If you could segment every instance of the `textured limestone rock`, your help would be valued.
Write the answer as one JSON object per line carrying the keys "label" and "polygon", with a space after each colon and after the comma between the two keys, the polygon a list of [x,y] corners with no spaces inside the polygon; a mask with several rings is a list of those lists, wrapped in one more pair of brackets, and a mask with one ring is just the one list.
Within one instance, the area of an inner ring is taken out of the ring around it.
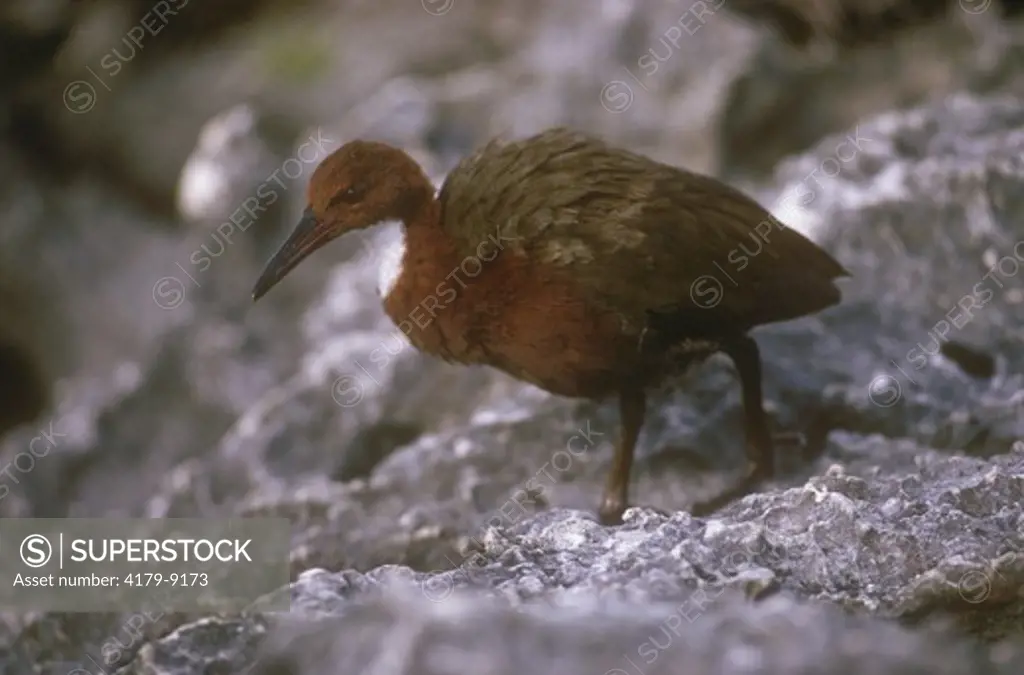
{"label": "textured limestone rock", "polygon": [[[937,630],[917,634],[877,621],[848,617],[831,607],[799,604],[781,596],[753,605],[730,593],[710,601],[659,602],[640,606],[585,597],[564,605],[536,604],[516,609],[496,602],[455,596],[434,604],[412,591],[389,594],[351,608],[340,618],[288,625],[273,636],[255,673],[260,675],[382,672],[406,675],[437,675],[470,671],[509,674],[520,672],[623,675],[730,673],[787,674],[797,672],[825,672],[838,674],[1013,673],[1024,661],[1011,649],[973,649]],[[252,647],[245,639],[262,631],[251,621],[214,621],[185,628],[145,653],[131,672],[184,672],[178,664],[237,667]],[[230,647],[213,657],[196,662],[191,646],[209,636]]]}
{"label": "textured limestone rock", "polygon": [[[929,629],[916,634],[880,619],[854,618],[826,605],[836,604],[857,614],[914,620],[941,614],[986,627],[1001,618],[1005,626],[1020,625],[1024,579],[1024,514],[1024,450],[991,461],[947,456],[910,445],[840,436],[847,471],[834,469],[798,488],[752,497],[709,520],[633,509],[620,528],[603,528],[587,513],[554,509],[486,529],[474,542],[475,548],[451,570],[427,574],[389,565],[366,573],[308,570],[292,585],[293,614],[203,621],[184,627],[141,652],[129,672],[185,673],[179,665],[249,664],[269,625],[271,630],[256,672],[317,674],[378,668],[387,673],[454,673],[488,668],[489,672],[547,672],[782,673],[797,668],[820,672],[1012,672],[1024,662],[1024,648],[972,648],[967,640]],[[869,449],[881,445],[894,455],[892,475],[883,475]]]}

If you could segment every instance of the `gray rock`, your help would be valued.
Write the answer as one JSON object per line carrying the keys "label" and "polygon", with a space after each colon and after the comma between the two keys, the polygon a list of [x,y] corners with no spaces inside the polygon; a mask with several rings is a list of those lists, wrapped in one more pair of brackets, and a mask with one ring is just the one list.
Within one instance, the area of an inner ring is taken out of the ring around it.
{"label": "gray rock", "polygon": [[[780,31],[787,39],[800,46],[805,46],[813,40],[825,40],[847,46],[880,41],[891,38],[893,32],[919,27],[947,13],[953,3],[946,0],[864,0],[858,2],[847,0],[773,0],[758,2],[742,0],[731,5],[732,10],[762,21]],[[963,14],[984,12],[993,3],[982,0],[967,0],[961,5]]]}
{"label": "gray rock", "polygon": [[[782,0],[770,2],[729,3],[725,6],[737,11],[764,9],[785,16],[785,8],[814,5],[806,22],[797,13],[791,14],[796,24],[813,25],[824,39],[833,29],[848,30],[853,41],[866,39],[871,45],[856,49],[830,49],[827,43],[809,51],[796,51],[774,39],[762,42],[752,58],[752,65],[730,84],[720,123],[720,173],[731,177],[768,175],[782,158],[809,150],[826,135],[841,131],[880,111],[879,103],[899,91],[899,101],[883,107],[900,107],[921,104],[964,90],[980,93],[1024,93],[1024,80],[1020,79],[1021,27],[998,20],[997,0],[963,0],[957,8],[955,2],[902,0],[859,3],[840,0]],[[922,14],[907,12],[904,18],[916,26],[894,37],[892,33],[906,23],[884,15],[887,10],[897,13],[916,4],[924,5]],[[875,21],[846,21],[828,26],[842,14],[836,11],[843,4],[847,10],[875,15]],[[921,21],[933,6],[941,10],[944,3],[949,7],[932,21]]]}
{"label": "gray rock", "polygon": [[[844,163],[835,158],[850,155],[842,134],[823,140],[816,152],[783,165],[778,176],[786,187],[778,195],[777,203],[782,220],[814,234],[844,262],[856,278],[830,323],[838,341],[848,346],[857,342],[854,335],[870,325],[877,340],[867,351],[840,346],[833,358],[844,360],[852,386],[837,394],[844,429],[913,438],[931,447],[964,449],[982,455],[1003,452],[1024,435],[1024,418],[1020,413],[1024,383],[1020,345],[1024,313],[1024,227],[1019,216],[1024,138],[1024,114],[1019,99],[954,96],[936,105],[901,114],[887,114],[857,128],[863,150]],[[990,362],[990,373],[977,374],[962,347]]]}
{"label": "gray rock", "polygon": [[[879,619],[855,618],[828,607],[832,603],[858,614],[913,620],[941,614],[1020,626],[1024,565],[1021,503],[1024,496],[1024,451],[987,461],[946,456],[907,444],[840,436],[850,474],[837,467],[799,488],[754,496],[705,521],[681,512],[669,517],[644,509],[630,509],[621,528],[602,528],[590,514],[556,509],[489,527],[475,543],[477,549],[451,570],[427,574],[388,565],[366,573],[306,570],[291,587],[292,613],[200,622],[182,628],[141,652],[129,672],[182,673],[179,664],[245,664],[268,625],[273,627],[257,672],[314,674],[332,672],[439,673],[484,669],[485,659],[493,672],[638,672],[693,673],[872,672],[1012,672],[1024,662],[1024,648],[977,649],[949,630],[912,633]],[[901,457],[906,471],[882,475],[872,446]]]}
{"label": "gray rock", "polygon": [[[477,599],[454,597],[435,605],[421,597],[405,595],[360,605],[339,619],[285,628],[267,645],[267,653],[254,672],[263,675],[298,673],[305,675],[354,672],[436,675],[471,671],[507,674],[526,672],[545,673],[625,675],[733,673],[781,674],[823,672],[840,674],[879,673],[1011,673],[1023,663],[1018,651],[990,655],[933,631],[915,634],[883,623],[846,616],[831,607],[799,604],[781,596],[752,605],[731,594],[705,603],[700,597],[676,604],[657,602],[641,606],[584,597],[573,603],[554,607],[542,603],[516,608]],[[167,657],[143,662],[155,672],[177,672]]]}

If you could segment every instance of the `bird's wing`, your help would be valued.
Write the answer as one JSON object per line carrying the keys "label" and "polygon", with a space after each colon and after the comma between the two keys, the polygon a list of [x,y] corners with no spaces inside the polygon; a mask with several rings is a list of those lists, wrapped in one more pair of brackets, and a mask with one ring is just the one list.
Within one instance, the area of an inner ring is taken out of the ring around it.
{"label": "bird's wing", "polygon": [[646,326],[649,316],[683,324],[681,330],[714,334],[811,313],[839,301],[839,292],[830,282],[846,271],[826,253],[799,234],[783,225],[753,200],[721,182],[620,150],[579,132],[557,128],[523,141],[504,144],[492,143],[460,164],[449,176],[441,192],[446,230],[470,252],[487,235],[499,236],[511,254],[527,256],[537,263],[564,267],[579,282],[582,293],[605,308],[621,313],[628,324]]}

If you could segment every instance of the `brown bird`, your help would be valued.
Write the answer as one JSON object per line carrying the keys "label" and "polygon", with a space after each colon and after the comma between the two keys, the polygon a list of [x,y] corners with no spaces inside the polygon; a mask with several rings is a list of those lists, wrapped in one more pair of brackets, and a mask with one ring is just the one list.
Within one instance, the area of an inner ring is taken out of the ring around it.
{"label": "brown bird", "polygon": [[646,392],[719,350],[732,357],[741,381],[749,464],[744,480],[726,493],[693,508],[695,514],[707,513],[749,492],[774,472],[773,441],[762,405],[760,350],[747,332],[755,326],[801,317],[837,303],[841,295],[833,280],[848,274],[838,262],[801,235],[781,224],[751,198],[717,180],[663,164],[568,129],[556,128],[517,142],[493,141],[452,169],[438,194],[419,166],[404,151],[379,143],[355,139],[332,153],[315,170],[308,189],[308,206],[296,228],[269,262],[254,287],[253,299],[259,299],[310,253],[336,237],[389,220],[404,222],[401,266],[383,301],[385,311],[419,350],[455,363],[489,365],[557,395],[593,399],[618,396],[622,428],[599,511],[603,523],[618,523],[628,503],[628,488],[635,445],[645,417]]}

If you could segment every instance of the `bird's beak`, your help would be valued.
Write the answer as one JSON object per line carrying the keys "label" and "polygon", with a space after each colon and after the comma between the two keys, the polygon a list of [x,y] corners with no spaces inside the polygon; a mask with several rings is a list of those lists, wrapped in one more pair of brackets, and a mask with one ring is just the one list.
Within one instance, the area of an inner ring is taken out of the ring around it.
{"label": "bird's beak", "polygon": [[282,279],[304,259],[331,239],[331,228],[323,226],[315,217],[311,208],[307,207],[296,227],[279,249],[269,260],[253,288],[252,295],[254,302],[258,300]]}

